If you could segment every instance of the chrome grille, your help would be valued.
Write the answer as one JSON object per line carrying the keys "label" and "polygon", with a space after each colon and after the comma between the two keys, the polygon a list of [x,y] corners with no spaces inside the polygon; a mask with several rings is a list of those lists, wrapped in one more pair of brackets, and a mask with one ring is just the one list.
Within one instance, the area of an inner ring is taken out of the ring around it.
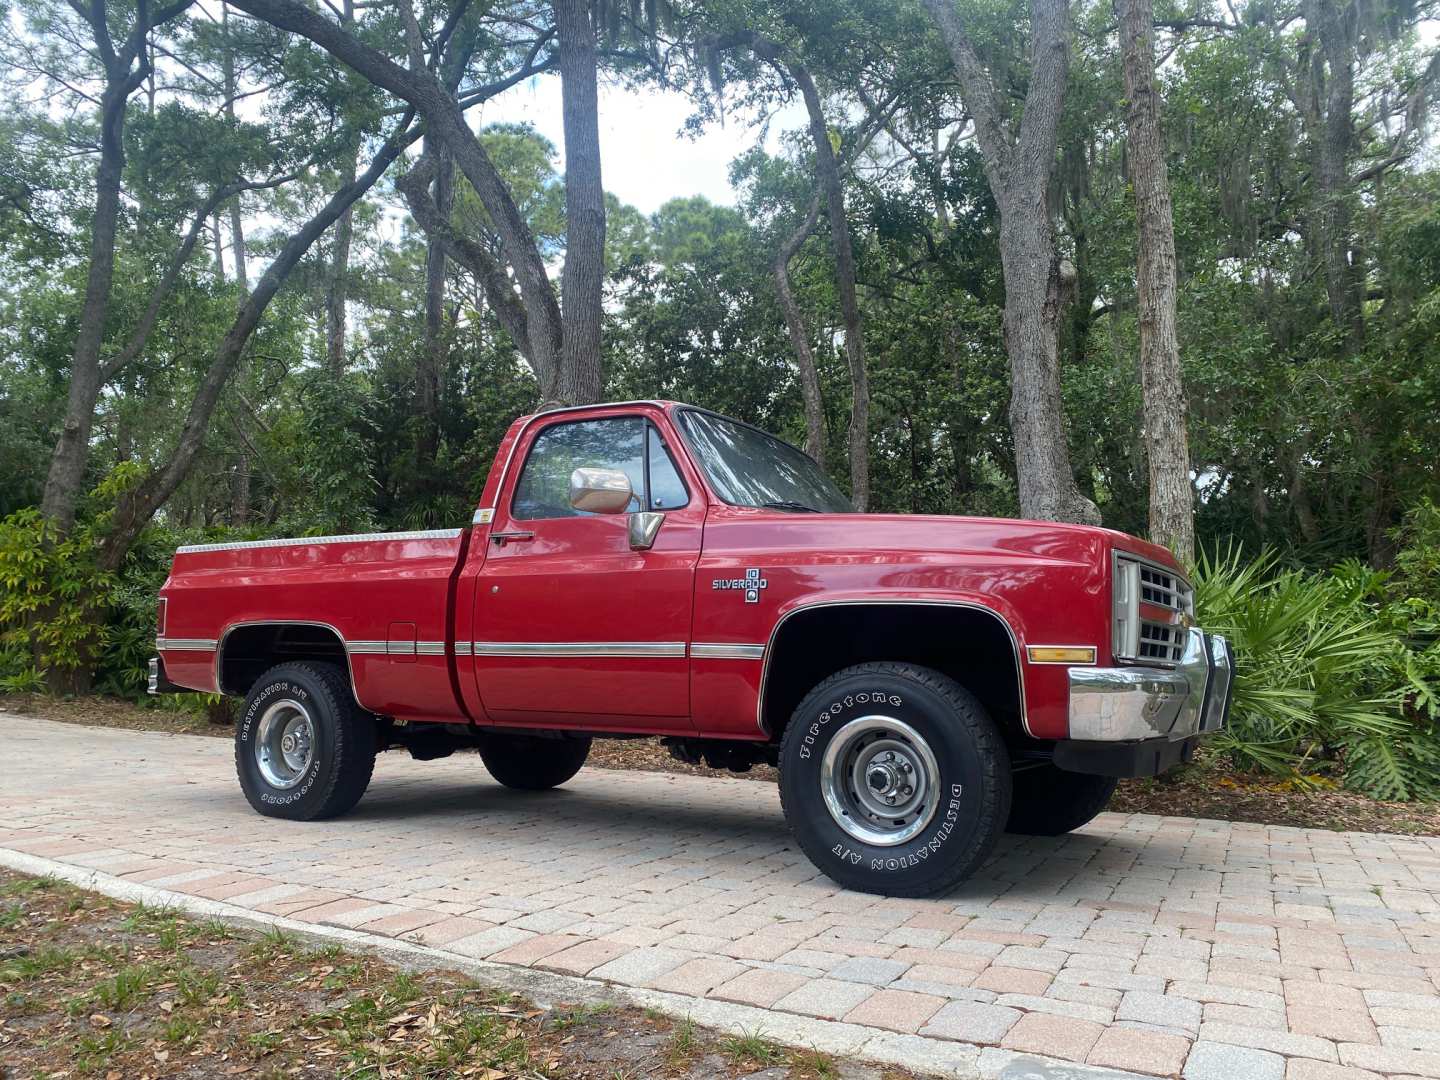
{"label": "chrome grille", "polygon": [[1138,659],[1160,661],[1170,663],[1178,662],[1183,655],[1185,637],[1183,628],[1176,626],[1170,626],[1148,621],[1141,621]]}
{"label": "chrome grille", "polygon": [[[1193,594],[1189,583],[1173,570],[1125,553],[1115,552],[1112,588],[1114,606],[1113,621],[1113,651],[1117,660],[1168,665],[1182,660],[1186,642],[1185,617],[1193,612]],[[1164,619],[1142,617],[1141,604],[1146,605],[1147,615],[1154,606],[1167,609],[1174,614]]]}
{"label": "chrome grille", "polygon": [[1162,569],[1145,564],[1139,566],[1141,594],[1141,599],[1145,602],[1184,611],[1186,602],[1185,597],[1175,575]]}

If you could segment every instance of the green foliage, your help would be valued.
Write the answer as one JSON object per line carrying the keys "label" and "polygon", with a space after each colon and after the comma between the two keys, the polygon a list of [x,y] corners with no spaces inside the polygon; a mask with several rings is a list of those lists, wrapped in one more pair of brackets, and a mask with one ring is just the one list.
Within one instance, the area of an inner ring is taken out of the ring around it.
{"label": "green foliage", "polygon": [[101,570],[94,561],[95,535],[93,528],[81,528],[62,538],[36,509],[21,510],[0,521],[0,674],[8,689],[36,689],[40,671],[73,674],[87,669],[109,642],[109,632],[101,621],[117,578]]}
{"label": "green foliage", "polygon": [[1342,772],[1345,785],[1377,798],[1403,800],[1440,798],[1440,733],[1437,729],[1435,650],[1415,635],[1425,628],[1408,617],[1409,604],[1389,597],[1389,577],[1351,561],[1323,574],[1280,566],[1274,551],[1247,560],[1236,546],[1200,557],[1195,579],[1197,619],[1209,630],[1226,635],[1238,656],[1231,723],[1213,741],[1240,768],[1302,778]]}

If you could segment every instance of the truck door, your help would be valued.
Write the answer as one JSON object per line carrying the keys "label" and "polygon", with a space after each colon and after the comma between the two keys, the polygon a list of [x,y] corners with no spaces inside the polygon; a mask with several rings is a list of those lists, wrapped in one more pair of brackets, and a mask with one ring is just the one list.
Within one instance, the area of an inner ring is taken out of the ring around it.
{"label": "truck door", "polygon": [[[533,422],[519,439],[511,468],[502,485],[475,591],[472,646],[478,691],[488,717],[500,723],[573,725],[579,714],[616,729],[690,731],[688,659],[694,573],[700,550],[705,508],[702,490],[662,430],[663,414],[643,415],[628,413]],[[623,471],[634,495],[626,514],[589,514],[569,505],[571,472],[582,467]],[[632,550],[628,528],[630,512],[661,511],[665,518],[649,550]]]}

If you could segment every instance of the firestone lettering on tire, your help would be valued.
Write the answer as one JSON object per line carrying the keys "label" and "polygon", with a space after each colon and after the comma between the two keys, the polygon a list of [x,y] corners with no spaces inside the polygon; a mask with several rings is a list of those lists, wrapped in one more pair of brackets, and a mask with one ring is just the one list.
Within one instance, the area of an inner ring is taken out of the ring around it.
{"label": "firestone lettering on tire", "polygon": [[848,695],[844,698],[833,703],[819,715],[816,721],[810,724],[799,750],[799,755],[802,760],[812,757],[812,750],[823,727],[845,710],[858,705],[887,705],[899,708],[904,704],[902,696],[879,691]]}
{"label": "firestone lettering on tire", "polygon": [[280,806],[293,804],[303,798],[312,788],[319,772],[318,760],[312,767],[303,785],[294,791],[281,795],[274,795],[267,791],[260,794],[261,800],[270,805]]}

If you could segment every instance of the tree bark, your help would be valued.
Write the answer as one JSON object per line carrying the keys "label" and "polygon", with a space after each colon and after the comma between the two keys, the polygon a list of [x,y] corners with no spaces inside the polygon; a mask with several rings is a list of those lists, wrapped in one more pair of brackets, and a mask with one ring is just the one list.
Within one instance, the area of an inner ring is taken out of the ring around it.
{"label": "tree bark", "polygon": [[[353,207],[348,207],[335,225],[329,268],[329,280],[326,298],[326,368],[333,377],[343,376],[347,366],[346,341],[347,334],[346,311],[348,284],[348,270],[353,234]],[[340,174],[342,185],[354,182],[358,159],[347,152],[341,163]],[[355,143],[355,155],[359,154],[359,139]]]}
{"label": "tree bark", "polygon": [[789,274],[789,264],[818,224],[820,199],[818,191],[810,202],[803,220],[784,242],[777,253],[772,268],[777,294],[796,357],[806,422],[805,453],[823,466],[824,441],[824,413],[819,373],[801,312],[795,299]]}
{"label": "tree bark", "polygon": [[952,0],[922,0],[940,30],[960,83],[966,109],[972,115],[988,181],[1001,215],[1000,242],[1005,289],[1004,331],[1012,378],[1010,418],[1015,447],[1019,509],[1025,517],[1099,524],[1097,506],[1081,494],[1073,476],[1065,431],[1058,362],[1058,338],[1061,310],[1071,281],[1062,276],[1047,193],[1055,165],[1058,125],[1068,76],[1070,27],[1067,0],[1031,0],[1031,74],[1018,127],[1003,116],[999,95],[974,50]]}
{"label": "tree bark", "polygon": [[229,518],[231,526],[241,526],[248,523],[251,511],[251,472],[249,454],[241,451],[233,467],[230,478],[230,513]]}
{"label": "tree bark", "polygon": [[1349,195],[1349,162],[1353,145],[1354,61],[1353,16],[1348,20],[1334,0],[1306,0],[1304,7],[1307,31],[1314,39],[1310,53],[1310,106],[1301,112],[1310,130],[1316,192],[1315,243],[1319,249],[1330,317],[1344,331],[1353,349],[1364,343],[1360,275],[1352,263],[1353,227]]}
{"label": "tree bark", "polygon": [[[353,206],[346,208],[336,223],[330,260],[328,289],[326,299],[327,345],[327,369],[334,378],[342,376],[346,369],[346,307],[348,287],[348,268],[353,236]],[[357,172],[361,141],[357,132],[341,158],[340,173],[342,184],[353,182]],[[353,24],[353,0],[344,0],[341,13],[342,25]]]}
{"label": "tree bark", "polygon": [[116,570],[147,523],[187,477],[204,442],[209,423],[224,388],[240,361],[246,344],[274,296],[318,237],[377,182],[411,139],[406,135],[412,115],[408,111],[398,128],[377,153],[364,174],[335,192],[320,211],[290,237],[241,306],[235,319],[219,345],[191,403],[175,449],[167,461],[121,497],[97,559],[103,569]]}
{"label": "tree bark", "polygon": [[797,62],[791,61],[785,65],[800,88],[807,110],[811,139],[816,157],[816,176],[825,197],[834,253],[835,275],[844,329],[845,350],[851,377],[852,402],[849,438],[849,458],[851,478],[851,499],[858,511],[865,512],[869,502],[869,455],[868,422],[870,401],[862,322],[857,296],[854,257],[840,173],[817,89],[807,69]]}
{"label": "tree bark", "polygon": [[585,404],[600,400],[602,384],[601,330],[606,222],[599,141],[596,43],[589,0],[553,0],[559,49],[565,155],[566,255],[562,274],[563,362],[558,398],[568,404]]}
{"label": "tree bark", "polygon": [[101,381],[100,357],[112,291],[121,184],[125,162],[124,125],[129,96],[142,85],[149,72],[148,52],[144,47],[151,28],[179,13],[185,5],[164,8],[152,24],[147,0],[138,0],[134,26],[118,53],[113,46],[104,0],[94,0],[90,6],[76,5],[89,23],[96,50],[107,72],[100,104],[100,157],[96,174],[96,196],[92,221],[86,285],[73,352],[65,414],[42,494],[41,511],[64,536],[73,526],[89,460],[89,443]]}
{"label": "tree bark", "polygon": [[[248,277],[247,254],[244,233],[242,196],[237,193],[230,205],[229,212],[232,249],[236,280],[244,291],[248,291]],[[224,84],[226,115],[233,125],[236,117],[234,104],[237,96],[235,62],[230,40],[228,5],[222,2],[221,6],[222,52],[222,72]]]}
{"label": "tree bark", "polygon": [[[417,364],[416,402],[420,423],[416,448],[417,468],[422,473],[433,465],[439,444],[439,390],[447,349],[445,298],[447,254],[443,237],[432,233],[427,244],[425,299],[425,342]],[[435,148],[434,153],[439,165],[431,188],[436,212],[446,220],[450,217],[454,196],[453,170],[448,153],[442,148]]]}
{"label": "tree bark", "polygon": [[1154,79],[1153,0],[1116,0],[1127,103],[1128,159],[1136,205],[1138,236],[1137,281],[1140,363],[1144,419],[1144,440],[1148,459],[1150,540],[1169,548],[1187,565],[1194,561],[1194,516],[1187,429],[1187,412],[1178,344],[1176,262],[1173,215],[1160,123],[1160,102]]}
{"label": "tree bark", "polygon": [[219,214],[217,210],[211,215],[210,228],[212,239],[212,250],[214,261],[214,273],[216,284],[222,287],[226,284],[226,279],[223,258],[223,241]]}
{"label": "tree bark", "polygon": [[[468,127],[461,102],[427,69],[407,70],[297,0],[232,0],[232,5],[279,28],[303,36],[341,60],[377,86],[402,99],[424,118],[428,132],[447,144],[458,167],[472,185],[494,224],[505,259],[512,269],[527,316],[532,362],[545,397],[559,397],[564,382],[561,309],[533,234],[484,147]],[[589,286],[583,278],[575,283],[576,292],[583,298]],[[593,241],[593,220],[591,241],[582,240],[582,253]],[[572,316],[578,326],[582,319],[579,309]],[[567,261],[575,254],[567,247]],[[592,318],[600,315],[597,303]],[[603,225],[599,237],[603,248]],[[598,161],[594,176],[598,183]],[[577,227],[573,220],[566,229]]]}
{"label": "tree bark", "polygon": [[396,182],[397,188],[405,198],[412,215],[429,236],[441,238],[444,244],[447,256],[467,269],[472,275],[501,325],[511,337],[520,353],[538,370],[531,343],[527,311],[501,265],[482,244],[455,229],[447,217],[440,214],[430,190],[438,164],[436,156],[423,154],[413,168]]}

